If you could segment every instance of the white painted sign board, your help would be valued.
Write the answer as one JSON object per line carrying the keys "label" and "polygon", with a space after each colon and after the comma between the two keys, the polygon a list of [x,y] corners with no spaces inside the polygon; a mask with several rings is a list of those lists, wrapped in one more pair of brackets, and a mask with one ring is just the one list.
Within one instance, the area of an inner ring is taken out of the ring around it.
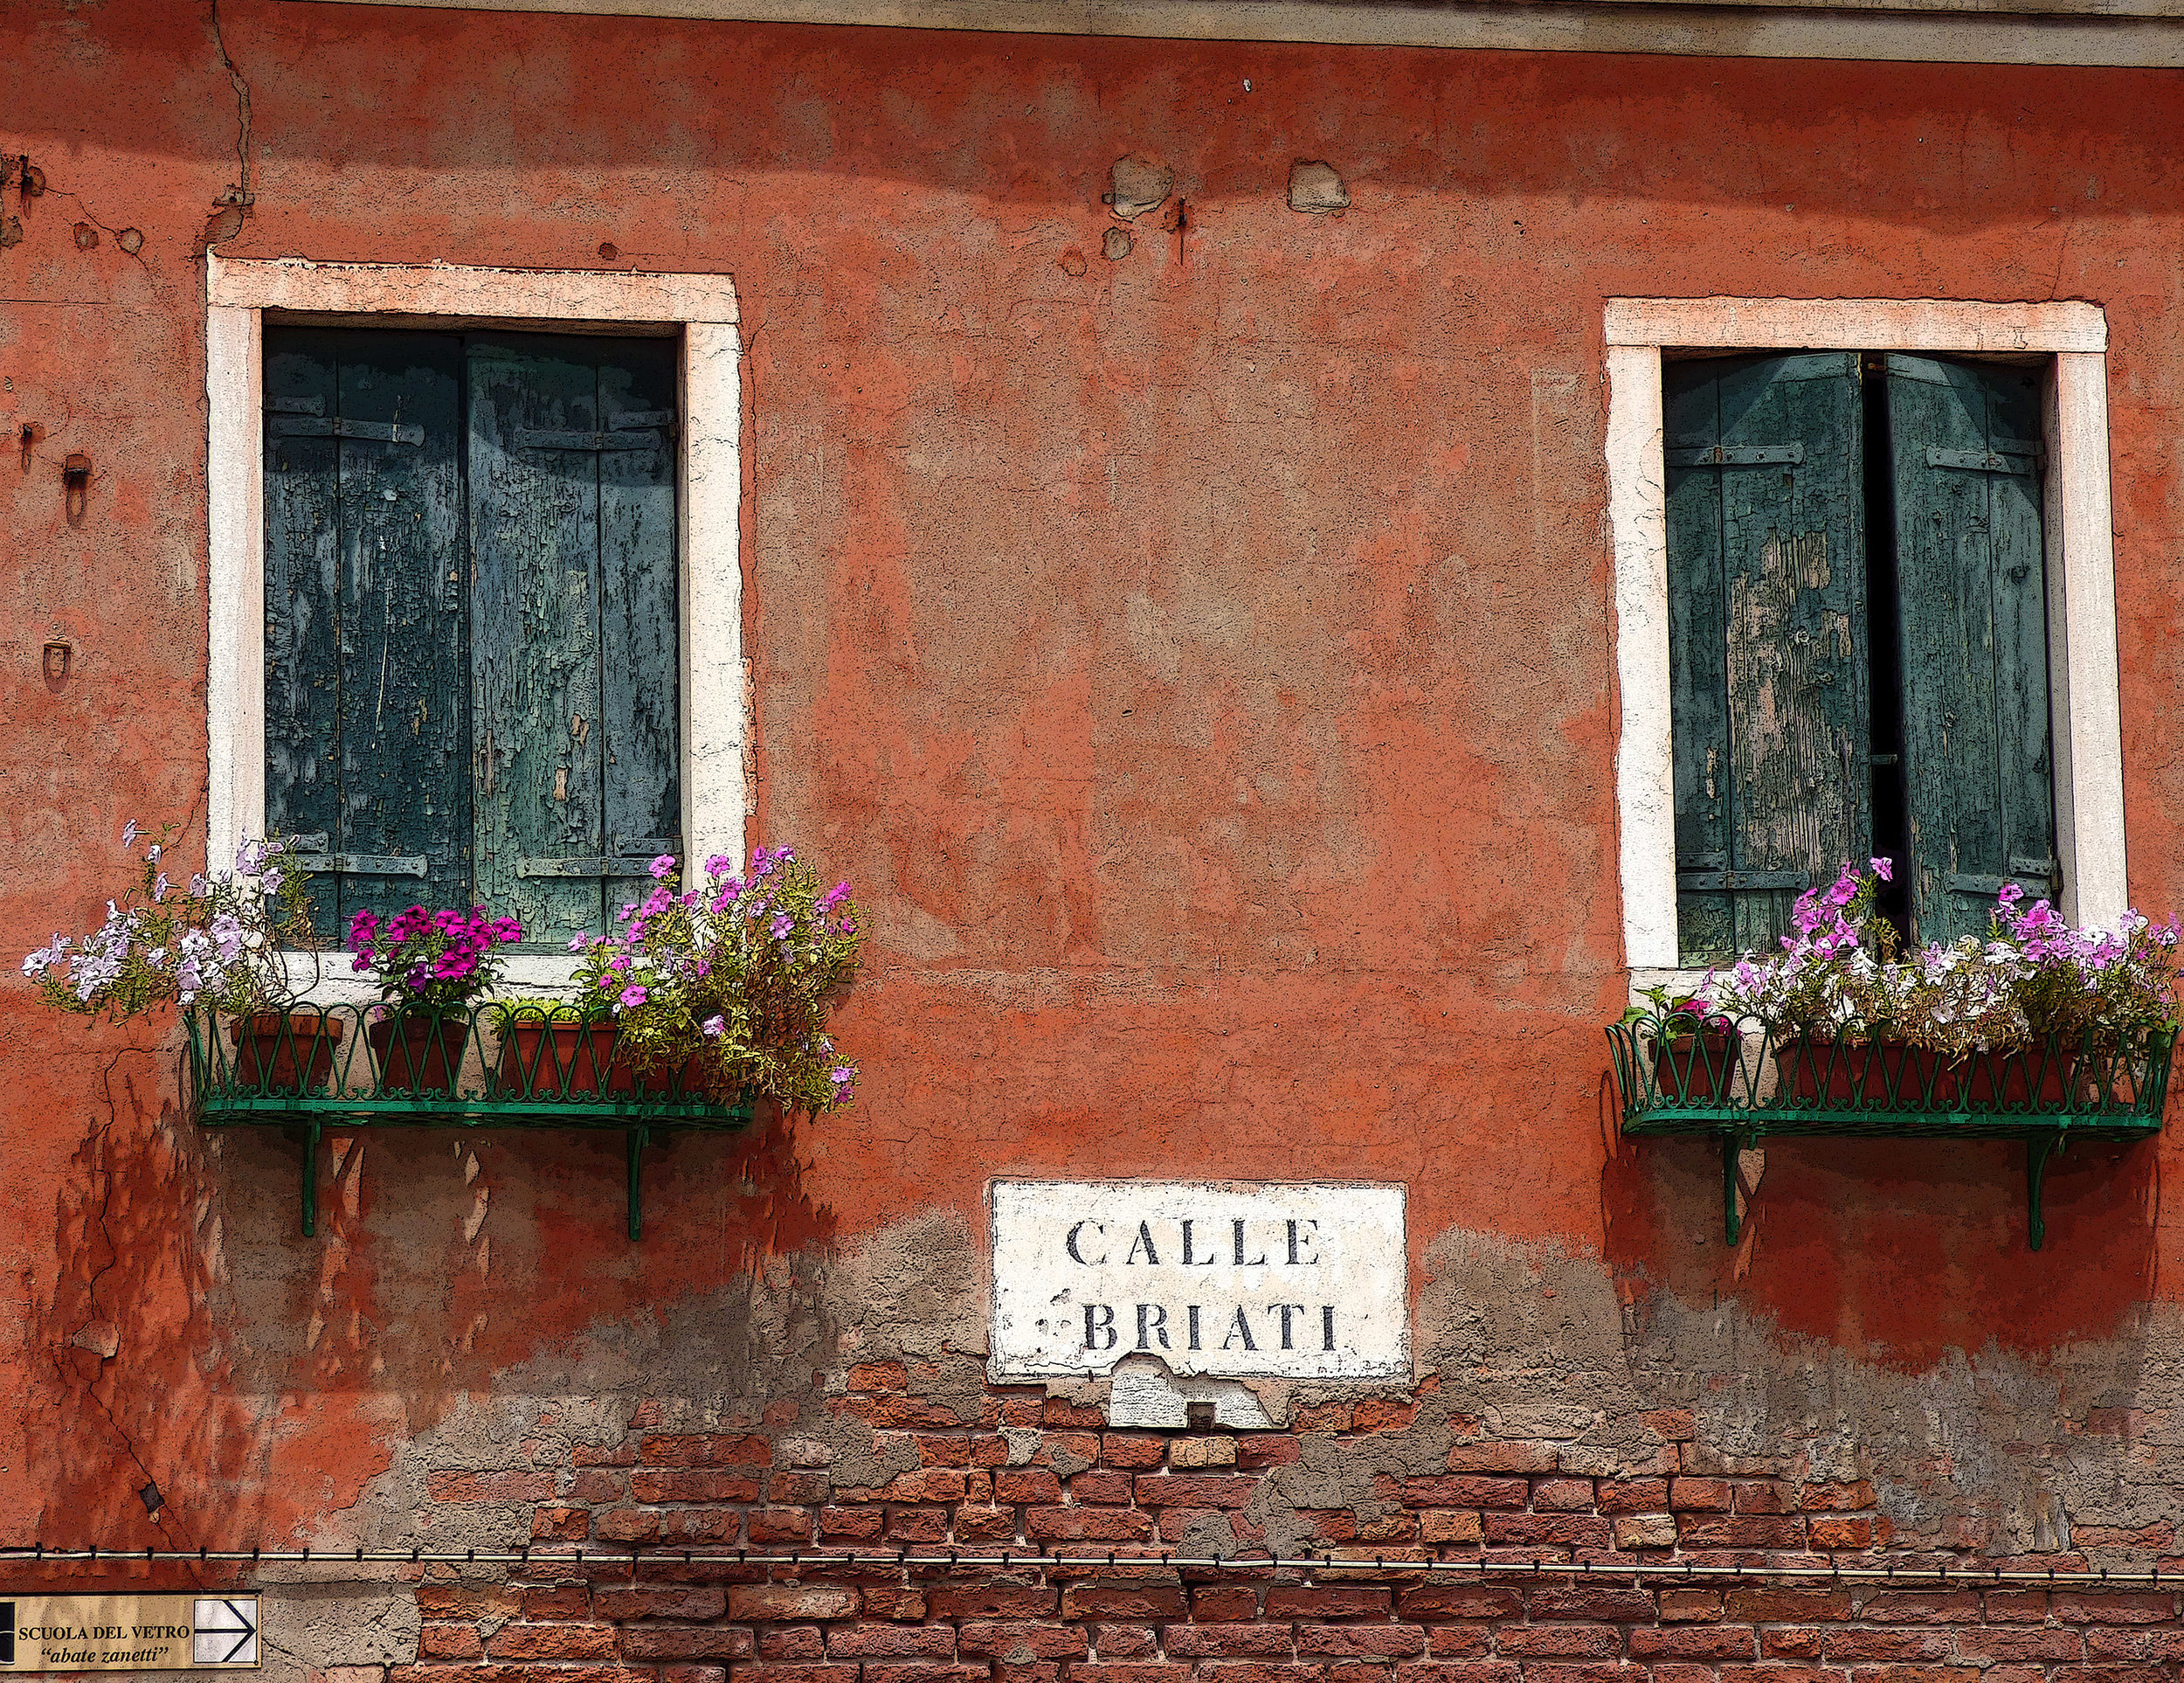
{"label": "white painted sign board", "polygon": [[258,1596],[249,1594],[222,1596],[120,1594],[73,1596],[37,1595],[0,1596],[0,1672],[157,1671],[257,1667],[259,1664]]}
{"label": "white painted sign board", "polygon": [[1103,1374],[1127,1356],[1152,1356],[1178,1376],[1406,1379],[1410,1376],[1404,1188],[1399,1185],[1329,1183],[996,1181],[990,1188],[994,1290],[990,1374],[997,1381]]}

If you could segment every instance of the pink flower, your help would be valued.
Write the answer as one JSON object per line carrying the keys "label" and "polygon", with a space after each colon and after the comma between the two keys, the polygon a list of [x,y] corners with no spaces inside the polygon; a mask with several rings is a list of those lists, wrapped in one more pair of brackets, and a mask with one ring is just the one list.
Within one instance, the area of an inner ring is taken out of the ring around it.
{"label": "pink flower", "polygon": [[624,989],[619,997],[619,1005],[625,1008],[632,1008],[643,1005],[648,997],[648,989],[639,985],[631,985]]}
{"label": "pink flower", "polygon": [[1892,860],[1888,857],[1874,857],[1870,859],[1869,863],[1873,874],[1882,881],[1892,881]]}
{"label": "pink flower", "polygon": [[675,865],[675,855],[667,853],[662,853],[655,857],[651,863],[650,873],[655,880],[664,879],[674,871]]}

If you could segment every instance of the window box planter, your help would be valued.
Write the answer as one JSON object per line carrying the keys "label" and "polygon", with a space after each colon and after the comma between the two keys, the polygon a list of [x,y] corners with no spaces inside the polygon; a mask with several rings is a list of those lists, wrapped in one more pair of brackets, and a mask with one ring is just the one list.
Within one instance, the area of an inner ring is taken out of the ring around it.
{"label": "window box planter", "polygon": [[[314,1006],[224,1025],[203,1006],[187,1010],[184,1089],[201,1126],[276,1126],[302,1139],[301,1229],[315,1232],[315,1168],[320,1139],[327,1129],[401,1126],[510,1130],[619,1130],[626,1146],[628,1236],[642,1236],[641,1160],[646,1144],[679,1132],[730,1132],[749,1126],[754,1109],[746,1098],[723,1105],[687,1085],[680,1070],[639,1081],[617,1058],[612,1023],[531,1025],[540,1038],[527,1055],[519,1035],[499,1033],[501,1013],[483,1003],[451,1012],[384,1015],[379,1007],[355,1004]],[[561,1029],[574,1030],[564,1049]]]}
{"label": "window box planter", "polygon": [[1782,1038],[1752,1022],[1735,1037],[1669,1033],[1658,1017],[1642,1017],[1607,1028],[1623,1134],[1637,1137],[1698,1136],[1716,1139],[1723,1156],[1725,1236],[1733,1244],[1741,1234],[1735,1181],[1738,1153],[1770,1137],[1930,1138],[2023,1140],[2028,1149],[2028,1243],[2037,1250],[2045,1240],[2041,1188],[2047,1160],[2072,1138],[2130,1141],[2160,1132],[2176,1035],[2165,1028],[2119,1042],[2091,1035],[2077,1042],[2055,1037],[2015,1050],[1952,1059],[1901,1042],[1795,1035]]}
{"label": "window box planter", "polygon": [[579,1099],[599,1097],[667,1098],[677,1102],[702,1098],[702,1064],[694,1058],[677,1070],[649,1071],[640,1076],[618,1055],[618,1031],[612,1020],[549,1018],[543,1012],[525,1007],[501,1023],[494,1090],[507,1098]]}

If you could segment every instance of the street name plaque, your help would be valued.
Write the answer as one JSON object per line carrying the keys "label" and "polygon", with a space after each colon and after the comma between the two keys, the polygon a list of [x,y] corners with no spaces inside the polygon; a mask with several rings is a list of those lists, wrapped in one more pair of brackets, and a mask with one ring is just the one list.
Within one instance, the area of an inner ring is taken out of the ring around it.
{"label": "street name plaque", "polygon": [[994,1288],[990,1373],[996,1381],[1104,1374],[1126,1357],[1151,1356],[1179,1377],[1408,1378],[1410,1371],[1404,1188],[1397,1184],[996,1181],[990,1188]]}
{"label": "street name plaque", "polygon": [[0,1672],[150,1671],[254,1668],[259,1665],[258,1597],[254,1595],[211,1596],[193,1595],[0,1596]]}

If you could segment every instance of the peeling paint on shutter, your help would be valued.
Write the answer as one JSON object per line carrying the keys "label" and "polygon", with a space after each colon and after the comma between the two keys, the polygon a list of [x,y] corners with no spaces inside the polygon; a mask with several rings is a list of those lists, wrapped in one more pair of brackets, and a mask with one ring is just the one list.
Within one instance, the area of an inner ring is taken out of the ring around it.
{"label": "peeling paint on shutter", "polygon": [[1862,402],[1856,356],[1826,354],[1672,364],[1664,371],[1672,690],[1681,959],[1699,965],[1775,943],[1800,887],[1867,853],[1870,836]]}
{"label": "peeling paint on shutter", "polygon": [[679,828],[673,347],[662,342],[507,335],[471,341],[470,503],[475,559],[473,599],[478,882],[487,904],[517,914],[531,939],[555,942],[598,927],[631,884],[575,869],[584,860],[612,871],[634,840],[674,840]]}
{"label": "peeling paint on shutter", "polygon": [[335,934],[356,910],[462,900],[470,882],[465,608],[460,581],[462,525],[460,340],[450,335],[272,329],[266,336],[267,828],[277,834],[327,835],[328,853],[349,859],[402,861],[400,869],[336,868],[317,897],[321,930]]}
{"label": "peeling paint on shutter", "polygon": [[1887,360],[1900,618],[1912,931],[1915,939],[1946,941],[1986,930],[2000,884],[2015,879],[2037,897],[2053,892],[2054,832],[2039,455],[2042,375],[2028,368],[1890,355]]}

